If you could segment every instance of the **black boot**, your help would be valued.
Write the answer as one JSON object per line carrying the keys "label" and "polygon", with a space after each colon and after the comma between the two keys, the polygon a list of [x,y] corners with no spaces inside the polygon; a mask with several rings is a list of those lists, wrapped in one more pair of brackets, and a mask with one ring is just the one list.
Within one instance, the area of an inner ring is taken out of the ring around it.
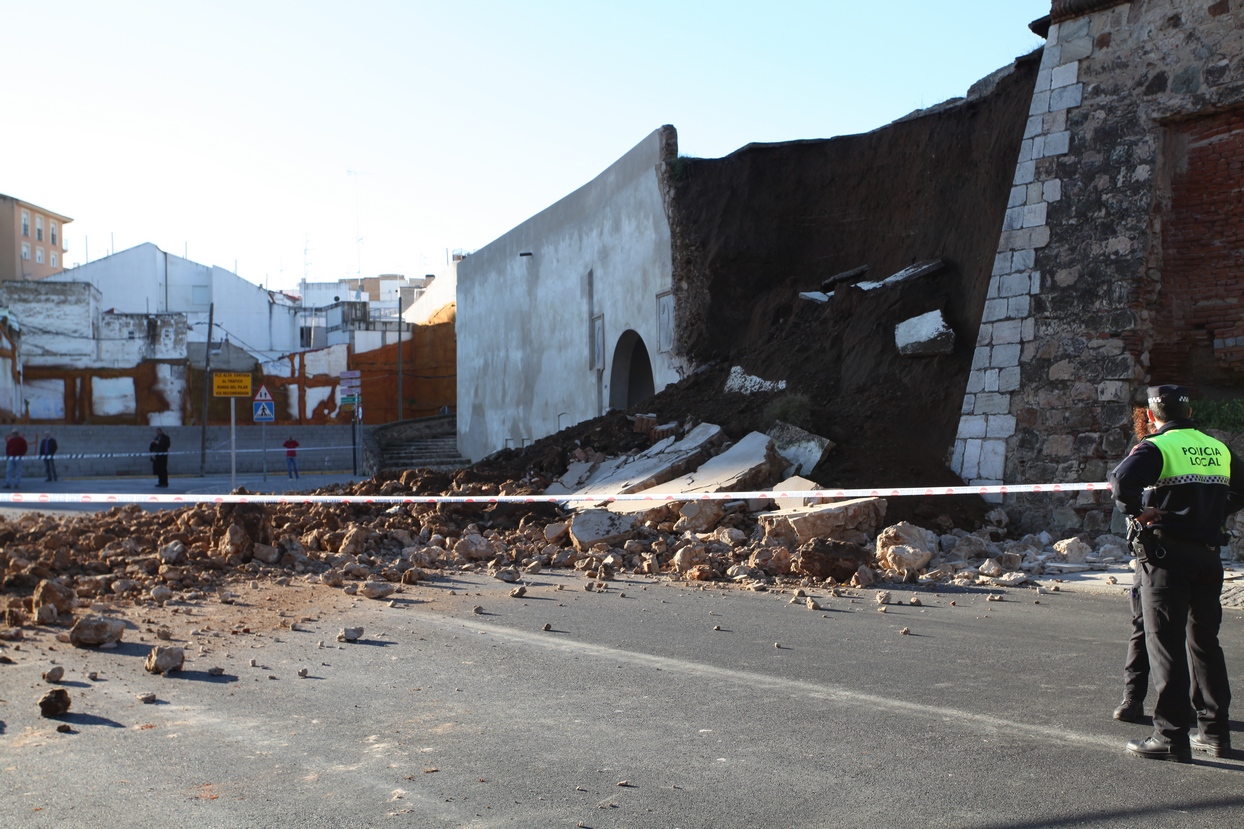
{"label": "black boot", "polygon": [[1125,698],[1117,708],[1113,711],[1113,718],[1120,721],[1132,723],[1137,723],[1141,722],[1145,719],[1143,702],[1129,698]]}
{"label": "black boot", "polygon": [[1128,753],[1147,759],[1166,760],[1183,763],[1191,763],[1191,749],[1187,744],[1180,746],[1159,737],[1154,736],[1144,740],[1137,740],[1129,741],[1126,746]]}

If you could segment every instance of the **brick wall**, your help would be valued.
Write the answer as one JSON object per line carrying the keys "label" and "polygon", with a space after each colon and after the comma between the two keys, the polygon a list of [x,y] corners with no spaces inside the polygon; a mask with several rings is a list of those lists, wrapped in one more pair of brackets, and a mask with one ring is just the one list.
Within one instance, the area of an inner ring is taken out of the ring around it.
{"label": "brick wall", "polygon": [[1170,184],[1169,208],[1162,224],[1163,278],[1154,346],[1151,351],[1151,375],[1158,380],[1217,384],[1223,371],[1244,372],[1244,108],[1172,126],[1168,138],[1175,154]]}

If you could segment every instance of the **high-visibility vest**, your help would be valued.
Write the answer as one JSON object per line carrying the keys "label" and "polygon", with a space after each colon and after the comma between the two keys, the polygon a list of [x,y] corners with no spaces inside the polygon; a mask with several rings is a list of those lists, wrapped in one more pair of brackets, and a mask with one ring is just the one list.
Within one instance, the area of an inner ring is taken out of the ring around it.
{"label": "high-visibility vest", "polygon": [[1155,487],[1170,486],[1193,483],[1230,486],[1231,456],[1228,447],[1220,441],[1194,428],[1182,428],[1145,438],[1160,450],[1163,460],[1163,467]]}

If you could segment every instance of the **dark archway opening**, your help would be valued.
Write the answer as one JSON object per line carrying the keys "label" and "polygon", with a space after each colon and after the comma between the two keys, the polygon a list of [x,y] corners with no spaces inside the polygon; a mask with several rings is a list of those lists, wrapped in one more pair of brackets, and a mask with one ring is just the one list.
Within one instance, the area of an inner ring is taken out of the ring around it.
{"label": "dark archway opening", "polygon": [[626,410],[654,394],[655,390],[652,368],[648,351],[641,337],[632,330],[627,330],[620,336],[614,352],[610,376],[610,406],[615,409]]}

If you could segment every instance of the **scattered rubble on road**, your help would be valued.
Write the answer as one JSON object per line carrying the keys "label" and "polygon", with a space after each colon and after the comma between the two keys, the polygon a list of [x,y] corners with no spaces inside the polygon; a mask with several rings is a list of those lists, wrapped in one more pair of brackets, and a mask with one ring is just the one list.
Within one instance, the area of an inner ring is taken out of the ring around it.
{"label": "scattered rubble on road", "polygon": [[[612,585],[618,579],[792,593],[791,603],[819,613],[834,600],[856,603],[872,592],[879,612],[923,605],[916,595],[897,601],[892,591],[908,587],[988,589],[988,602],[1003,601],[1003,589],[1036,585],[1034,579],[1125,565],[1129,558],[1125,539],[1110,535],[1056,539],[1045,533],[1010,537],[1006,511],[991,509],[977,526],[960,527],[948,513],[926,522],[886,521],[888,501],[880,497],[834,499],[788,495],[817,488],[813,479],[794,477],[836,450],[832,442],[791,427],[746,434],[735,444],[713,424],[668,423],[646,416],[651,444],[612,459],[584,445],[567,450],[561,476],[500,474],[486,463],[454,474],[417,470],[319,491],[320,495],[395,496],[439,494],[481,496],[477,503],[273,503],[201,504],[151,513],[134,504],[95,514],[28,514],[0,522],[0,650],[50,639],[82,650],[149,647],[144,666],[153,676],[184,670],[187,660],[230,658],[223,643],[253,634],[252,625],[277,633],[302,630],[319,617],[287,597],[333,592],[341,603],[385,600],[390,608],[402,606],[427,583],[464,573],[492,576],[517,600],[529,595],[532,576],[545,572],[578,574],[587,592],[626,596]],[[539,495],[644,492],[655,500],[629,503],[487,503],[490,495]],[[38,701],[45,717],[68,711],[69,693],[56,687]],[[773,498],[658,500],[669,495],[761,491]],[[492,616],[469,597],[447,590],[462,611]],[[361,641],[363,627],[343,627],[335,638],[341,644]],[[61,683],[66,670],[55,664],[42,675],[46,683]],[[217,663],[206,674],[231,680]],[[153,704],[156,695],[146,692],[137,699]]]}

